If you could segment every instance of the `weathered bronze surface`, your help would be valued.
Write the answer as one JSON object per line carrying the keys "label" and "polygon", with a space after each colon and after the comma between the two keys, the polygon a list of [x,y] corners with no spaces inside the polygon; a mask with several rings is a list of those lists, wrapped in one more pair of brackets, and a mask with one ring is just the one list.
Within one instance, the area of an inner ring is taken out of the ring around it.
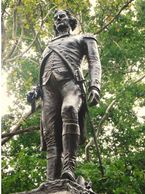
{"label": "weathered bronze surface", "polygon": [[77,22],[75,18],[67,11],[60,10],[55,12],[54,19],[54,28],[56,36],[53,40],[49,42],[43,53],[42,58],[40,72],[40,85],[42,88],[42,114],[41,125],[42,149],[48,152],[47,161],[48,159],[47,174],[48,180],[64,179],[68,179],[75,182],[74,170],[76,161],[76,154],[80,142],[83,143],[85,138],[85,128],[84,124],[85,112],[85,100],[83,83],[84,81],[83,77],[80,71],[80,66],[83,58],[86,57],[88,61],[90,79],[89,94],[89,99],[90,105],[96,105],[99,100],[101,75],[101,66],[97,46],[96,39],[91,35],[86,34],[76,35],[72,35],[71,31],[75,29]]}
{"label": "weathered bronze surface", "polygon": [[67,179],[65,179],[61,180],[63,179],[59,180],[49,181],[41,184],[38,188],[31,191],[28,191],[17,193],[14,194],[96,194],[88,185],[88,187],[84,185],[79,184],[76,182],[71,181]]}

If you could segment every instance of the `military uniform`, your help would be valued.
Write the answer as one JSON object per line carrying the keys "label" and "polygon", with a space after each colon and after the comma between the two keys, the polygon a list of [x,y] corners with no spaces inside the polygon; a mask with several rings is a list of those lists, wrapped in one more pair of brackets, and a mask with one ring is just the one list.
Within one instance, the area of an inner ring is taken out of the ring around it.
{"label": "military uniform", "polygon": [[[57,37],[50,42],[49,42],[47,47],[43,52],[41,65],[40,72],[40,84],[42,87],[43,94],[42,111],[42,136],[43,150],[48,150],[48,178],[53,180],[60,177],[61,171],[61,156],[63,151],[64,159],[64,164],[63,170],[69,170],[68,168],[73,170],[75,162],[75,153],[77,149],[80,139],[80,134],[82,141],[84,134],[84,121],[83,121],[85,113],[83,109],[84,106],[81,89],[79,85],[74,78],[68,67],[66,63],[70,63],[69,64],[74,72],[81,68],[80,67],[83,57],[86,56],[88,61],[90,78],[90,88],[93,87],[100,91],[101,71],[101,66],[97,46],[96,41],[94,37],[90,35],[75,35],[65,34],[65,35]],[[53,51],[54,48],[57,52]]]}

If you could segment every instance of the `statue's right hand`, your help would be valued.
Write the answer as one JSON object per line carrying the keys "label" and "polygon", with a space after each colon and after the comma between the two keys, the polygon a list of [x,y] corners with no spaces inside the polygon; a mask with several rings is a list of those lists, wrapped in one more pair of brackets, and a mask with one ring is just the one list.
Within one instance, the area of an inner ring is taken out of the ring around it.
{"label": "statue's right hand", "polygon": [[27,101],[28,103],[32,103],[35,99],[35,91],[29,91],[27,94]]}
{"label": "statue's right hand", "polygon": [[29,103],[33,103],[33,102],[41,97],[42,97],[42,91],[40,86],[37,86],[33,87],[33,89],[27,93],[27,102]]}

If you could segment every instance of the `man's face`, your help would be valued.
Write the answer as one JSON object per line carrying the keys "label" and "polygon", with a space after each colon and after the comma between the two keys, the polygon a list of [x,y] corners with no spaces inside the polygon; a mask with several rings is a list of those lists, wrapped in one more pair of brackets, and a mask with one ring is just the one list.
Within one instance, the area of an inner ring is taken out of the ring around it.
{"label": "man's face", "polygon": [[54,19],[54,24],[56,28],[57,32],[58,31],[64,30],[64,29],[69,27],[69,19],[65,11],[59,11],[55,14]]}

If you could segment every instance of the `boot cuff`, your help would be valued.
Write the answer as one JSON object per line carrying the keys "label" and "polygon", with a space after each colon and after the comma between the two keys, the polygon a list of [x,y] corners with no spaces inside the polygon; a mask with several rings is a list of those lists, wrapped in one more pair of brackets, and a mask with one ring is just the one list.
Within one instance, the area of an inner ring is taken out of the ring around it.
{"label": "boot cuff", "polygon": [[72,123],[67,123],[63,124],[63,131],[62,135],[69,134],[75,134],[80,135],[80,128],[78,124]]}

